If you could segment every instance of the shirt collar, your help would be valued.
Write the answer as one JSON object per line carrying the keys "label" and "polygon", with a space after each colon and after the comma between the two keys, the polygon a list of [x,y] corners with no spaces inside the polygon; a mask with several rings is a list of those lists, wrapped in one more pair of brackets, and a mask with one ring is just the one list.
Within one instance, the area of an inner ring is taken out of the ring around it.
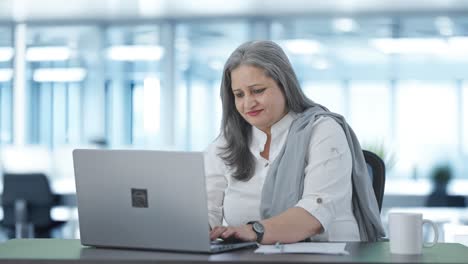
{"label": "shirt collar", "polygon": [[[280,120],[274,124],[271,128],[271,144],[275,143],[277,138],[288,131],[291,124],[297,117],[297,114],[291,111]],[[254,126],[252,126],[252,139],[251,150],[255,153],[256,151],[263,152],[265,144],[267,140],[267,134]]]}

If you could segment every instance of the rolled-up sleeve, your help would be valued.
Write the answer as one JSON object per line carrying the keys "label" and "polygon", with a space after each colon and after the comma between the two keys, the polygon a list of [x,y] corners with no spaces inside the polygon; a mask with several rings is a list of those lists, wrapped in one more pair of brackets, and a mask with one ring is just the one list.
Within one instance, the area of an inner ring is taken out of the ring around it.
{"label": "rolled-up sleeve", "polygon": [[207,191],[208,207],[209,219],[209,223],[211,227],[218,226],[222,225],[223,217],[223,202],[224,198],[225,190],[227,186],[226,171],[225,166],[222,160],[218,155],[219,151],[218,144],[219,146],[219,139],[208,146],[204,153],[204,160],[206,180]]}
{"label": "rolled-up sleeve", "polygon": [[304,209],[317,218],[326,232],[329,229],[331,222],[335,219],[338,212],[343,207],[351,204],[352,187],[351,182],[352,160],[350,151],[344,131],[338,123],[331,118],[327,117],[323,117],[315,121],[306,162],[304,186],[303,196],[296,206]]}

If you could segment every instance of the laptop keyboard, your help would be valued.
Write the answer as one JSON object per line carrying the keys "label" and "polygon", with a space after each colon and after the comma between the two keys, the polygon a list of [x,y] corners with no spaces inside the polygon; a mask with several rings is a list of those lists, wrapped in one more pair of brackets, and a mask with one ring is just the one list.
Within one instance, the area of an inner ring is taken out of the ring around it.
{"label": "laptop keyboard", "polygon": [[235,238],[230,238],[225,240],[219,239],[211,241],[211,249],[218,249],[216,250],[223,249],[221,250],[233,249],[239,246],[239,244],[242,244],[249,243]]}
{"label": "laptop keyboard", "polygon": [[211,250],[223,250],[234,249],[236,245],[237,244],[211,244],[211,247],[210,245]]}
{"label": "laptop keyboard", "polygon": [[240,243],[245,243],[246,241],[241,240],[234,237],[229,237],[231,238],[223,239],[219,238],[215,240],[212,240],[211,243],[213,245],[233,244]]}

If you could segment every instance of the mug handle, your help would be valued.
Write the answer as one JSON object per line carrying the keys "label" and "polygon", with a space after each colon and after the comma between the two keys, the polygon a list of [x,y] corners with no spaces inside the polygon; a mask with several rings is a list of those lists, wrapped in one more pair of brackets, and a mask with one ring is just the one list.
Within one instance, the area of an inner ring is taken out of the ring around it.
{"label": "mug handle", "polygon": [[433,222],[431,220],[423,219],[422,224],[422,225],[426,224],[430,224],[432,227],[434,231],[434,240],[431,242],[424,242],[423,245],[425,247],[432,247],[438,242],[438,238],[439,234],[437,225]]}

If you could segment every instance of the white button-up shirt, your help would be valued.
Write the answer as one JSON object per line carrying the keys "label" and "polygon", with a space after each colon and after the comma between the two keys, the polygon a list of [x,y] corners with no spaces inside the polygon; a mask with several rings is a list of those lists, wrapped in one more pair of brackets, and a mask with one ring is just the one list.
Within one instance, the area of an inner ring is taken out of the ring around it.
{"label": "white button-up shirt", "polygon": [[[359,241],[360,239],[357,223],[352,212],[352,184],[351,179],[352,163],[350,150],[344,132],[339,124],[330,117],[321,117],[315,121],[306,159],[307,164],[305,170],[304,189],[302,199],[294,206],[302,208],[318,219],[324,228],[324,232],[310,239],[319,241]],[[270,161],[274,161],[285,143],[290,126],[297,115],[291,112],[271,127],[271,138],[269,160],[264,159],[260,154],[264,149],[267,138],[267,134],[252,126],[252,141],[249,148],[255,159],[255,171],[253,177],[247,182],[237,180],[231,177],[233,171],[226,165],[219,155],[221,151],[220,147],[225,146],[225,138],[219,137],[205,150],[205,165],[208,201],[209,219],[211,227],[223,224],[223,219],[229,225],[233,226],[242,225],[254,220],[260,220],[260,207],[262,188],[269,169]]]}

